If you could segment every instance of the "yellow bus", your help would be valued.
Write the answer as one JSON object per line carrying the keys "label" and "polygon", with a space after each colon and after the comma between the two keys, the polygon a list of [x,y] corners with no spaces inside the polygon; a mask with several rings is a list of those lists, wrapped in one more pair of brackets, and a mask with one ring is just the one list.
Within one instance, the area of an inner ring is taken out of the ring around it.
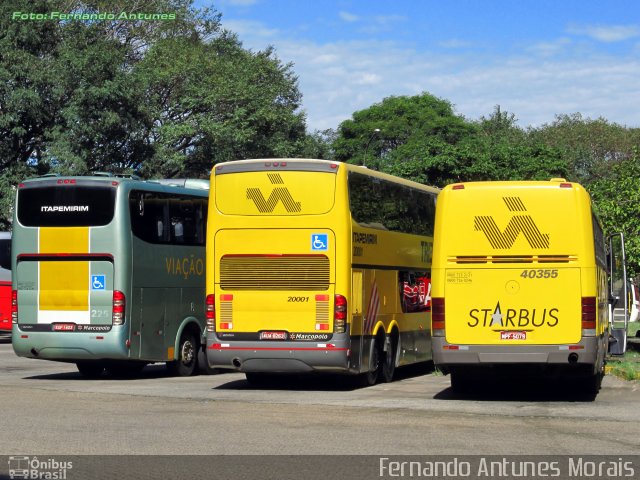
{"label": "yellow bus", "polygon": [[207,354],[210,367],[243,371],[250,382],[265,381],[265,373],[338,372],[361,376],[368,385],[380,380],[391,381],[396,367],[430,359],[430,272],[437,189],[353,165],[330,161],[303,159],[236,160],[216,165],[212,171],[206,270]]}
{"label": "yellow bus", "polygon": [[623,241],[621,236],[610,237],[610,259],[608,259],[601,225],[592,211],[589,195],[582,186],[560,179],[548,181],[471,182],[449,185],[440,194],[437,205],[433,265],[432,349],[435,366],[450,375],[453,390],[465,391],[471,389],[479,374],[507,372],[512,380],[524,379],[526,374],[538,371],[575,378],[588,392],[598,392],[603,374],[605,358],[610,345],[623,354],[626,340],[618,335],[626,330],[626,326],[611,325],[611,310],[626,312],[626,302]]}

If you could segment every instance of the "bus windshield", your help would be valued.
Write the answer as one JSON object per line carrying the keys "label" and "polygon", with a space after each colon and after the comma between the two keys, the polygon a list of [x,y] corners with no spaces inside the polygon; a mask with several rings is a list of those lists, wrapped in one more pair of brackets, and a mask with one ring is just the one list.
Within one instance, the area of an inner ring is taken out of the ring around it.
{"label": "bus windshield", "polygon": [[26,186],[19,193],[17,205],[17,217],[20,224],[24,226],[35,227],[57,227],[100,226],[107,225],[113,219],[115,202],[116,188],[103,183],[92,185],[85,182],[82,186],[71,183],[60,184],[54,183],[48,184],[36,183]]}

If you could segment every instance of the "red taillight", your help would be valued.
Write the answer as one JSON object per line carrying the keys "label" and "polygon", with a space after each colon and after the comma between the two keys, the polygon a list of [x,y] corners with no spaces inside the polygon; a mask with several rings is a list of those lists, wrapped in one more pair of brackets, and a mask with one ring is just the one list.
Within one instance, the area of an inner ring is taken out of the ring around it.
{"label": "red taillight", "polygon": [[12,290],[11,299],[11,309],[12,323],[17,325],[18,321],[18,313],[17,294],[17,290]]}
{"label": "red taillight", "polygon": [[211,332],[215,332],[215,297],[212,293],[206,296],[205,305],[205,314],[207,327],[207,331]]}
{"label": "red taillight", "polygon": [[124,293],[120,291],[114,290],[113,293],[112,319],[113,325],[120,325],[124,324],[125,314],[126,301]]}
{"label": "red taillight", "polygon": [[435,335],[437,330],[439,335],[444,335],[445,323],[445,299],[441,297],[433,297],[432,300],[432,335]]}
{"label": "red taillight", "polygon": [[582,301],[581,305],[582,309],[582,330],[595,330],[597,321],[597,305],[595,297],[582,297]]}
{"label": "red taillight", "polygon": [[344,296],[336,294],[334,297],[334,333],[342,333],[346,332],[347,314],[347,300]]}

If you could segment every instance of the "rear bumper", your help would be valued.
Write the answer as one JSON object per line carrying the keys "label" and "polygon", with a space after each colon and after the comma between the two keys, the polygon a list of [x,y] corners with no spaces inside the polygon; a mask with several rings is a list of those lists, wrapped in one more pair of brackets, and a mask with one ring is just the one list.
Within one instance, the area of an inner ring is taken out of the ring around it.
{"label": "rear bumper", "polygon": [[14,326],[12,337],[12,344],[14,351],[18,356],[31,358],[61,361],[100,360],[106,359],[123,360],[130,359],[130,350],[126,347],[122,327],[115,327],[109,332],[99,333],[93,332],[89,333],[79,332],[25,332]]}
{"label": "rear bumper", "polygon": [[351,353],[349,337],[341,339],[335,338],[326,343],[312,342],[273,342],[263,341],[259,342],[225,341],[218,340],[215,336],[209,336],[206,349],[208,363],[211,368],[233,369],[242,372],[271,373],[300,373],[316,371],[335,372],[349,372],[349,361]]}
{"label": "rear bumper", "polygon": [[433,358],[435,366],[444,370],[458,366],[484,366],[514,364],[535,364],[560,366],[565,365],[595,365],[602,356],[606,347],[604,336],[599,337],[584,337],[579,343],[570,345],[454,345],[447,343],[444,337],[432,337]]}

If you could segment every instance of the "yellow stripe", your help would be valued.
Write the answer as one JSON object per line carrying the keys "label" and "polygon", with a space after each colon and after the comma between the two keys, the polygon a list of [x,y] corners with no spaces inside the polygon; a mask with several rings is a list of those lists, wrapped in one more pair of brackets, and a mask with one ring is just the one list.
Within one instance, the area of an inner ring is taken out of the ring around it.
{"label": "yellow stripe", "polygon": [[[39,306],[40,310],[89,311],[89,261],[73,261],[71,262],[40,262],[40,291]],[[89,253],[89,227],[55,228],[44,228],[40,229],[39,242],[39,250],[40,254],[53,253]]]}

